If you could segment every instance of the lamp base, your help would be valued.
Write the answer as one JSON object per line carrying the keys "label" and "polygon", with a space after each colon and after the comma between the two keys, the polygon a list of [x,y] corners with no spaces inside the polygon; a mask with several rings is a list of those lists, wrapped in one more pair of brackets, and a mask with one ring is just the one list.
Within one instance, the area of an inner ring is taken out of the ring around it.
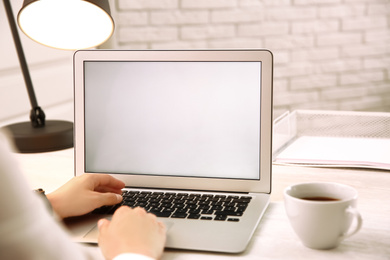
{"label": "lamp base", "polygon": [[45,120],[45,127],[34,128],[30,122],[24,122],[12,124],[4,127],[3,128],[10,133],[12,138],[19,153],[36,153],[53,151],[60,150],[73,147],[73,123],[67,121],[53,120]]}

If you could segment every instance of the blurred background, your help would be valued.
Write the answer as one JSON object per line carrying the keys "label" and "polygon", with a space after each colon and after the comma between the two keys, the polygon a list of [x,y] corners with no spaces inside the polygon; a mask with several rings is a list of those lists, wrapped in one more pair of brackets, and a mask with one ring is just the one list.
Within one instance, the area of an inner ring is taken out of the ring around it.
{"label": "blurred background", "polygon": [[[124,49],[227,49],[264,48],[272,51],[274,55],[274,116],[276,117],[287,111],[302,109],[390,112],[390,0],[110,0],[111,11],[116,24],[115,32],[112,38],[100,48]],[[45,109],[47,117],[52,118],[72,107],[73,95],[72,64],[73,52],[53,49],[34,43],[21,33],[23,45],[39,104]],[[11,121],[15,116],[27,120],[30,107],[9,27],[4,11],[4,6],[0,4],[0,122]],[[15,15],[22,5],[22,0],[11,0]]]}

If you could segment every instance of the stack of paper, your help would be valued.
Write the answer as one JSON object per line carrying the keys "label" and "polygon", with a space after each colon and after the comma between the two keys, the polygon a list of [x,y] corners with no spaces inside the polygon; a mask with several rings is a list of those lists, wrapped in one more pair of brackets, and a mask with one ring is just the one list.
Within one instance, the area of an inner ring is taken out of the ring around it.
{"label": "stack of paper", "polygon": [[370,138],[321,137],[311,136],[301,136],[294,141],[275,158],[274,163],[279,164],[295,164],[306,166],[335,167],[347,167],[372,168],[390,170],[390,139]]}

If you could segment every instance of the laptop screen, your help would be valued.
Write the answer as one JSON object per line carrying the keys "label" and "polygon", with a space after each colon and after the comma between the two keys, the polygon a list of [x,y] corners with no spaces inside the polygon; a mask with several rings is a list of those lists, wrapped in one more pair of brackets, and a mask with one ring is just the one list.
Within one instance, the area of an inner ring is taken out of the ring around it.
{"label": "laptop screen", "polygon": [[261,61],[95,61],[84,61],[84,142],[85,172],[95,173],[126,174],[185,177],[201,177],[254,180],[260,179],[260,147],[262,141],[260,137],[261,77]]}

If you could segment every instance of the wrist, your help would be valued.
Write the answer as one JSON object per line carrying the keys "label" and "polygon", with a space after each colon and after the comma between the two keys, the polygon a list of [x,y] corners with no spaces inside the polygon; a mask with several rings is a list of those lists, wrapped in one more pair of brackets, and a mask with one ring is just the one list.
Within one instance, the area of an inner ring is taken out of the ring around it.
{"label": "wrist", "polygon": [[55,192],[52,193],[48,194],[47,193],[46,197],[48,201],[51,205],[52,209],[52,211],[56,213],[59,218],[63,219],[64,217],[59,209],[62,207],[60,205],[59,207],[60,201],[55,194]]}

